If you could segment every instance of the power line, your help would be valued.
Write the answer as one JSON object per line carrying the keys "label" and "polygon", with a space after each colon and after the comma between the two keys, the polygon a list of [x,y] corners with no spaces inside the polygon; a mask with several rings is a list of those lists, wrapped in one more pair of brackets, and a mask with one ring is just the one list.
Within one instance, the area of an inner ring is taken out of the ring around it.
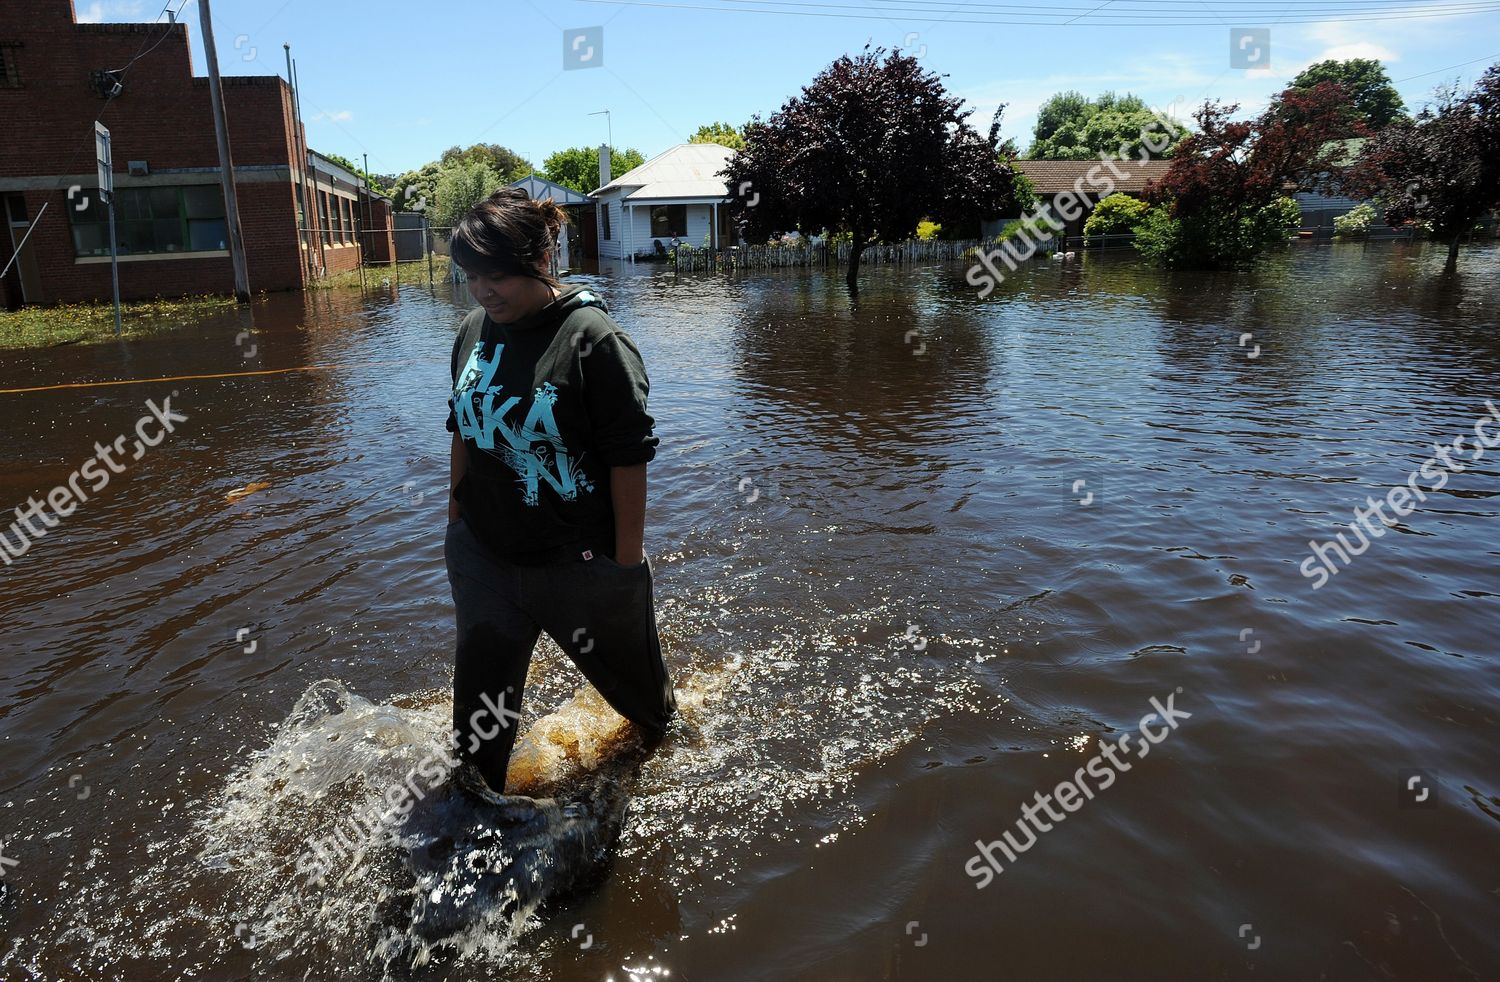
{"label": "power line", "polygon": [[1393,85],[1447,71],[1486,61],[1495,61],[1500,62],[1500,53],[1476,59],[1466,62],[1410,76],[1393,81]]}
{"label": "power line", "polygon": [[107,71],[115,77],[115,84],[105,95],[105,103],[96,117],[95,123],[99,122],[115,97],[122,91],[126,73],[140,59],[153,51],[173,35],[173,29],[177,24],[176,17],[181,8],[176,11],[171,10],[172,0],[168,0],[158,15],[158,22],[161,15],[170,14],[167,29],[159,39],[147,49],[150,38],[149,24],[146,35],[136,53],[122,68]]}
{"label": "power line", "polygon": [[[852,4],[801,3],[790,0],[731,0],[739,6],[641,0],[584,0],[593,3],[635,7],[809,16],[843,19],[889,19],[889,15],[906,14],[922,19],[934,14],[990,14],[980,19],[943,19],[944,23],[1010,26],[1063,26],[1081,20],[1072,12],[1081,11],[1084,17],[1099,9],[1015,4],[970,4],[963,7],[926,5],[873,9]],[[1277,15],[1279,23],[1370,22],[1449,17],[1500,12],[1500,3],[1490,0],[1419,7],[1369,7],[1370,0],[1358,0],[1364,7],[1318,9],[1311,4],[1298,7],[1258,8],[1219,10],[1209,7],[1206,14],[1180,10],[1112,11],[1083,20],[1084,25],[1103,26],[1190,27],[1221,24],[1226,14],[1248,20]],[[838,13],[840,9],[860,11],[856,13]],[[916,0],[901,0],[909,5]],[[1159,3],[1174,0],[1152,0]]]}

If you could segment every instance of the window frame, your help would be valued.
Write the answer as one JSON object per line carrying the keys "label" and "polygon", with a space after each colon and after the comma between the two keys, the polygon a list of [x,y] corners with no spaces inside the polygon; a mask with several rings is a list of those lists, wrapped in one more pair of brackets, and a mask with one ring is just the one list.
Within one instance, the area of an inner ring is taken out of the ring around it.
{"label": "window frame", "polygon": [[[674,237],[686,239],[688,226],[687,205],[650,205],[649,226],[651,239],[666,239]],[[680,230],[673,227],[674,209],[681,219]],[[658,231],[658,221],[659,217],[666,230]]]}
{"label": "window frame", "polygon": [[0,88],[20,88],[24,87],[20,74],[18,60],[13,52],[18,49],[24,47],[24,42],[16,40],[0,40]]}
{"label": "window frame", "polygon": [[[117,188],[115,192],[116,246],[120,256],[168,256],[227,251],[223,246],[209,249],[192,248],[194,230],[206,223],[220,223],[225,227],[221,240],[227,244],[227,214],[224,207],[222,189],[219,185],[192,184],[188,185],[148,185]],[[87,187],[80,190],[89,203],[81,210],[70,204],[68,210],[70,235],[76,260],[110,255],[108,207],[97,188]],[[204,188],[211,192],[217,207],[188,209],[188,192]],[[176,222],[176,234],[169,242],[178,248],[157,247],[157,236],[165,223]],[[120,244],[141,235],[148,228],[152,244],[151,248],[128,248]],[[158,213],[157,203],[165,192],[171,193],[175,203],[171,214]],[[91,232],[104,244],[91,250],[83,249],[83,237]]]}

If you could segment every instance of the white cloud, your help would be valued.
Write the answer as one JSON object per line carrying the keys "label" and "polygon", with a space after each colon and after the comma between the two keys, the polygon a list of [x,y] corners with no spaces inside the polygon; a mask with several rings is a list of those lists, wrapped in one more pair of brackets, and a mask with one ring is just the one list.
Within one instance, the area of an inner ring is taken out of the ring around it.
{"label": "white cloud", "polygon": [[95,0],[86,7],[79,10],[76,15],[76,23],[117,23],[122,22],[139,23],[147,21],[147,14],[142,0]]}
{"label": "white cloud", "polygon": [[353,118],[352,111],[344,110],[330,113],[325,111],[320,111],[313,117],[313,121],[350,122]]}

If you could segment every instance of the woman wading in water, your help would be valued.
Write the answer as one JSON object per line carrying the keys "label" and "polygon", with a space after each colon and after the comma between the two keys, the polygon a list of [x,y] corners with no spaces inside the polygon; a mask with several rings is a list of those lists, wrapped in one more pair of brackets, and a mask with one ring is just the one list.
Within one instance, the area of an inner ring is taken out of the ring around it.
{"label": "woman wading in water", "polygon": [[553,201],[533,201],[520,189],[502,189],[469,211],[454,229],[450,251],[479,307],[464,318],[452,354],[453,393],[447,427],[452,433],[451,490],[444,553],[458,621],[453,720],[460,759],[472,765],[492,792],[503,793],[527,671],[538,636],[545,630],[616,710],[640,727],[649,746],[660,740],[677,706],[660,647],[654,612],[651,568],[643,550],[647,468],[658,443],[647,408],[648,380],[637,348],[609,316],[603,300],[585,286],[564,287],[549,274],[549,248],[566,217]]}

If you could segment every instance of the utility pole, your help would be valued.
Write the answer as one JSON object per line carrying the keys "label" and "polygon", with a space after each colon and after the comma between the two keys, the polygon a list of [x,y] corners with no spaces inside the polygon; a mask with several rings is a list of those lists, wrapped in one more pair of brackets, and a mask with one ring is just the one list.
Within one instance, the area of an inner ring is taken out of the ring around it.
{"label": "utility pole", "polygon": [[227,228],[232,262],[234,271],[236,297],[241,304],[250,304],[251,298],[244,246],[238,212],[236,187],[216,50],[211,20],[210,0],[198,0],[209,76],[210,91],[221,169]]}
{"label": "utility pole", "polygon": [[[360,272],[361,290],[365,289],[365,255],[363,241],[364,227],[357,227],[355,237]],[[359,183],[358,200],[367,199],[367,185],[365,174],[361,172],[359,176]],[[362,226],[364,222],[363,209],[356,209],[355,214]],[[365,167],[367,172],[367,154],[365,160]]]}
{"label": "utility pole", "polygon": [[[293,81],[294,111],[302,139],[300,165],[304,170],[304,189],[310,195],[318,192],[308,190],[306,178],[311,177],[316,184],[316,175],[311,169],[310,150],[306,143],[300,108],[300,77],[293,59],[292,64]],[[326,256],[324,249],[324,224],[320,215],[319,222],[319,233],[316,237],[318,249],[318,265],[321,275],[327,275]],[[313,213],[310,209],[315,198],[309,197],[308,223],[310,228]]]}
{"label": "utility pole", "polygon": [[304,249],[304,273],[309,273],[318,265],[313,259],[312,222],[312,206],[311,193],[308,187],[307,153],[302,138],[302,127],[299,98],[297,92],[289,43],[283,43],[287,66],[287,83],[291,92],[294,123],[293,142],[293,153],[297,156],[293,173],[298,182],[303,210],[302,226],[299,230],[299,241]]}

